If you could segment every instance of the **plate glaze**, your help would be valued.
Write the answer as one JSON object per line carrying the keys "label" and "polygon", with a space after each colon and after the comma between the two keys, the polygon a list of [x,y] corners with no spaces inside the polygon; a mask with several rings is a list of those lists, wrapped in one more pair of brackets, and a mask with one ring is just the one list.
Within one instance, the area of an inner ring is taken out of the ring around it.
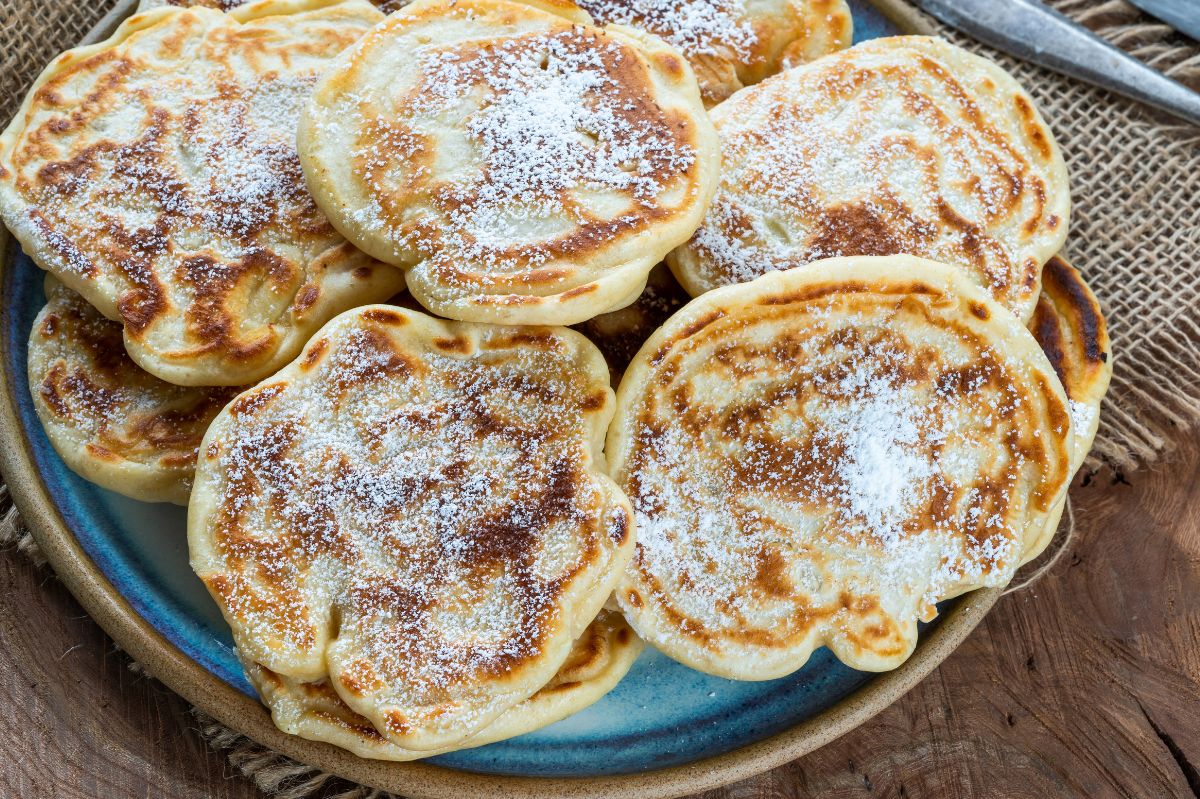
{"label": "plate glaze", "polygon": [[[790,760],[844,733],[889,704],[938,664],[981,619],[999,591],[982,591],[941,606],[942,618],[924,630],[916,654],[901,668],[884,676],[853,671],[822,648],[802,670],[782,679],[757,683],[731,681],[695,672],[648,648],[614,691],[587,710],[535,733],[409,765],[364,761],[338,749],[279,734],[258,702],[234,655],[230,634],[216,607],[187,564],[186,510],[175,506],[140,503],[96,487],[68,471],[49,444],[33,411],[26,375],[26,344],[34,316],[43,304],[42,272],[5,236],[0,292],[4,310],[2,370],[6,389],[0,407],[0,458],[19,508],[62,579],[119,644],[184,697],[224,723],[299,760],[352,779],[414,796],[493,796],[499,786],[509,795],[668,796],[711,787]],[[876,8],[854,1],[855,41],[899,32]]]}

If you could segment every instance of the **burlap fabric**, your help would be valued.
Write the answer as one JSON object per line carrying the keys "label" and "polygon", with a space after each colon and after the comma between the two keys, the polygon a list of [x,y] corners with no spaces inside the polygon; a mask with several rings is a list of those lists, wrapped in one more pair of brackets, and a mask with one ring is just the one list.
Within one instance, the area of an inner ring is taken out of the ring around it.
{"label": "burlap fabric", "polygon": [[[996,54],[920,17],[925,24],[966,46],[997,59],[1032,92],[1066,154],[1075,204],[1066,256],[1080,268],[1106,308],[1115,356],[1115,372],[1089,468],[1106,464],[1120,473],[1151,462],[1172,446],[1173,440],[1200,421],[1200,131],[1107,93]],[[50,59],[82,38],[106,13],[116,0],[4,0],[0,15],[0,119],[8,120],[21,103],[26,87]],[[1053,5],[1121,47],[1195,89],[1200,89],[1200,46],[1147,17],[1122,0],[1051,0]],[[231,763],[276,799],[384,799],[380,792],[347,783],[284,758],[201,716],[200,729],[210,744],[227,751]],[[0,485],[0,539],[38,557]]]}

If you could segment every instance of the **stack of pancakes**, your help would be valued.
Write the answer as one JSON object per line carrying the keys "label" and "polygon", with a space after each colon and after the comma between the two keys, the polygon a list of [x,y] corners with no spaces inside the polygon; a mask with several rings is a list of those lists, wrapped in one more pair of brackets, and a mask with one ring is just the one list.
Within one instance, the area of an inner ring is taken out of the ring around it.
{"label": "stack of pancakes", "polygon": [[1063,157],[1028,94],[997,66],[937,39],[904,36],[848,47],[850,16],[842,0],[494,0],[417,0],[387,15],[366,0],[257,0],[253,2],[148,2],[106,42],[65,53],[48,66],[0,141],[0,214],[47,276],[47,303],[31,330],[28,366],[35,407],[63,460],[90,481],[141,500],[187,503],[191,563],[227,618],[246,670],[281,729],[374,758],[407,761],[537,730],[593,703],[624,677],[645,641],[691,667],[733,679],[764,680],[792,673],[821,645],[855,668],[884,671],[904,662],[940,601],[982,586],[1000,586],[1048,545],[1095,432],[1112,365],[1103,315],[1079,273],[1060,257],[1071,208]]}

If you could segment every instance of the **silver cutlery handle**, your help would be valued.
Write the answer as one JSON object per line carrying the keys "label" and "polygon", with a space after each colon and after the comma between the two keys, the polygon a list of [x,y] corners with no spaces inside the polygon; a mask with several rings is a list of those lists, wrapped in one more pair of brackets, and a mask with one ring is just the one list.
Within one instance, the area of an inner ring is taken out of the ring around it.
{"label": "silver cutlery handle", "polygon": [[920,0],[920,5],[935,17],[983,42],[1017,57],[1094,84],[1169,112],[1194,124],[1200,125],[1200,95],[1125,53],[1037,0]]}

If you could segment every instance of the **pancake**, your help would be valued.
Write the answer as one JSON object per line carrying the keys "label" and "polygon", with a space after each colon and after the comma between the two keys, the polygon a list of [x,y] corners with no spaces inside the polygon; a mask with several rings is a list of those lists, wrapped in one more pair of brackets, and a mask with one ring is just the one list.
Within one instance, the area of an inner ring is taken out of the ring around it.
{"label": "pancake", "polygon": [[[1099,426],[1101,405],[1110,383],[1113,369],[1111,346],[1105,319],[1097,299],[1076,269],[1060,256],[1055,256],[1044,267],[1041,293],[1029,328],[1052,364],[1068,398],[1074,433],[1073,460],[1076,472],[1084,463],[1094,442]],[[1056,526],[1047,528],[1040,540],[1033,544],[1024,560],[1029,561],[1047,547],[1055,531]]]}
{"label": "pancake", "polygon": [[598,614],[632,552],[633,526],[628,502],[603,471],[602,442],[614,406],[603,358],[591,343],[572,330],[451,323],[391,306],[370,306],[341,314],[316,335],[296,362],[233,401],[214,421],[202,444],[187,526],[193,567],[221,607],[242,657],[281,675],[308,683],[327,678],[343,701],[398,747],[422,751],[458,746],[545,685],[566,660],[572,642]]}
{"label": "pancake", "polygon": [[645,289],[634,303],[624,308],[603,314],[574,327],[598,347],[608,363],[613,384],[617,384],[626,367],[644,343],[671,315],[688,301],[688,297],[665,265],[660,264],[651,271]]}
{"label": "pancake", "polygon": [[423,306],[440,315],[470,321],[523,324],[574,324],[635,301],[652,267],[697,227],[717,181],[718,147],[689,65],[658,38],[629,28],[594,28],[585,12],[559,0],[530,5],[504,0],[419,0],[392,15],[343,56],[318,85],[301,118],[298,140],[304,172],[318,203],[347,238],[378,259],[406,268],[410,292]]}
{"label": "pancake", "polygon": [[384,16],[365,1],[280,0],[254,3],[226,14],[210,9],[159,9],[132,16],[105,42],[63,53],[43,72],[0,141],[0,215],[33,259],[124,328],[125,347],[138,365],[158,377],[180,385],[243,385],[265,377],[296,356],[312,333],[341,310],[363,303],[386,300],[404,285],[402,273],[357,251],[328,223],[305,188],[294,143],[298,111],[325,65]]}
{"label": "pancake", "polygon": [[1092,446],[1098,429],[1101,403],[1111,381],[1113,369],[1111,347],[1106,321],[1097,299],[1076,269],[1059,255],[1047,262],[1044,270],[1041,293],[1029,328],[1053,365],[1069,399],[1074,428],[1075,464],[1082,465]]}
{"label": "pancake", "polygon": [[671,657],[702,671],[734,679],[763,680],[791,674],[822,644],[850,667],[875,671],[896,668],[911,654],[917,640],[917,622],[935,617],[936,603],[978,587],[1004,585],[1061,510],[1071,473],[1072,434],[1066,395],[1038,344],[1017,319],[954,268],[909,256],[842,258],[709,292],[674,315],[644,346],[622,379],[606,449],[612,475],[634,504],[637,550],[615,596],[637,634]]}
{"label": "pancake", "polygon": [[788,269],[828,257],[908,253],[959,266],[1022,320],[1029,320],[1037,300],[1042,265],[1062,247],[1067,231],[1070,202],[1066,170],[1060,150],[1027,93],[997,65],[937,38],[898,37],[873,40],[776,76],[739,93],[711,113],[722,140],[723,178],[705,219],[690,241],[668,258],[680,282],[694,296],[722,285],[744,282],[774,269]]}
{"label": "pancake", "polygon": [[688,59],[698,79],[703,100],[710,107],[724,100],[744,86],[754,84],[779,71],[784,66],[807,62],[851,45],[852,15],[844,0],[638,0],[582,0],[578,3],[599,24],[619,24],[641,29],[661,37]]}
{"label": "pancake", "polygon": [[199,445],[210,422],[239,389],[174,386],[150,375],[132,362],[123,347],[121,325],[107,319],[75,293],[47,275],[46,290],[48,301],[34,321],[28,348],[28,374],[34,408],[52,445],[66,464],[81,476],[103,487],[142,501],[187,504]]}
{"label": "pancake", "polygon": [[[644,646],[617,612],[604,610],[572,645],[570,655],[551,681],[531,697],[508,711],[457,748],[480,746],[531,732],[582,710],[601,698],[623,678]],[[450,750],[416,751],[402,748],[380,735],[370,721],[351,710],[333,689],[328,680],[306,683],[279,675],[257,664],[246,663],[246,673],[268,706],[278,727],[287,733],[340,746],[361,757],[404,762]]]}

